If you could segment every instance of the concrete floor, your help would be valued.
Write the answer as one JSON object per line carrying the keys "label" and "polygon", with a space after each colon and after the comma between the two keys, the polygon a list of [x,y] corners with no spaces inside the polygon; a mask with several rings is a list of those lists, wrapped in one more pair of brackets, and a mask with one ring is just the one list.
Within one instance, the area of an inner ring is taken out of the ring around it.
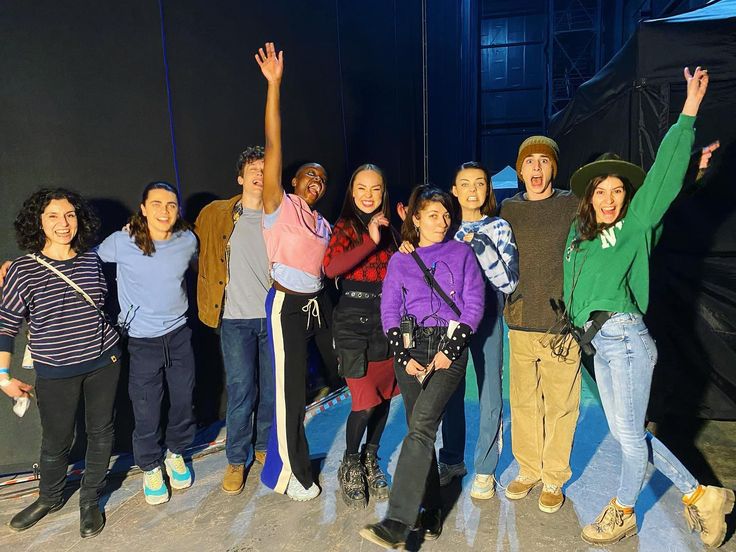
{"label": "concrete floor", "polygon": [[[106,528],[97,538],[80,540],[76,492],[64,508],[22,534],[13,533],[5,526],[13,515],[32,501],[33,497],[0,501],[0,550],[37,551],[200,551],[205,550],[235,552],[268,551],[379,551],[357,535],[360,526],[380,519],[385,512],[386,502],[370,504],[366,511],[349,510],[340,499],[335,476],[344,445],[344,421],[350,407],[347,401],[310,419],[307,428],[312,454],[321,466],[320,483],[324,492],[314,502],[296,503],[263,487],[258,478],[260,467],[252,468],[243,494],[229,497],[220,490],[221,475],[227,461],[222,451],[194,461],[195,482],[190,489],[175,492],[169,503],[153,507],[143,502],[141,475],[111,481],[110,492],[105,498]],[[567,500],[560,512],[551,515],[540,512],[537,507],[538,488],[526,500],[511,502],[501,495],[485,502],[469,498],[470,475],[443,490],[446,504],[451,508],[440,540],[430,543],[410,542],[409,550],[446,551],[460,552],[466,550],[533,552],[604,550],[587,546],[579,537],[581,526],[591,521],[616,491],[618,474],[619,449],[608,433],[606,423],[593,391],[586,390],[572,456],[573,478],[565,489]],[[619,552],[642,551],[692,551],[704,549],[697,536],[688,532],[683,518],[679,494],[659,472],[650,472],[637,507],[640,534],[607,549]],[[405,430],[403,406],[396,398],[382,446],[382,463],[392,474]],[[517,473],[509,446],[504,446],[497,476],[504,485]],[[468,426],[467,463],[471,456],[477,432],[477,402],[467,402]],[[721,550],[736,552],[736,539],[731,538]],[[509,444],[509,418],[506,410],[504,440]]]}

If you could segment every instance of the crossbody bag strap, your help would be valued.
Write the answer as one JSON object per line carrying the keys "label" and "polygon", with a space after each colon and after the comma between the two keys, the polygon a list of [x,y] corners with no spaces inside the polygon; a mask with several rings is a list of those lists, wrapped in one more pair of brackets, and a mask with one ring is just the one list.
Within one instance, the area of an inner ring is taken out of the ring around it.
{"label": "crossbody bag strap", "polygon": [[85,299],[85,301],[99,312],[102,311],[93,300],[83,289],[67,276],[55,267],[40,257],[34,254],[29,254],[29,256],[37,262],[51,271],[64,281]]}
{"label": "crossbody bag strap", "polygon": [[411,254],[414,259],[424,274],[425,280],[430,287],[435,290],[459,318],[461,316],[461,312],[456,304],[444,291],[436,280],[431,272],[415,250]]}

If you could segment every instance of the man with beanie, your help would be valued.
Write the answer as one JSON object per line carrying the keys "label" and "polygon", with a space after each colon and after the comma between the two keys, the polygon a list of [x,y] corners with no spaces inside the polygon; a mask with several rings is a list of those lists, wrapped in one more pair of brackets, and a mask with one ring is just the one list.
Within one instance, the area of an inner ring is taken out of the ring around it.
{"label": "man with beanie", "polygon": [[543,136],[531,136],[521,144],[516,163],[518,177],[526,189],[503,202],[499,215],[511,224],[518,248],[520,277],[517,289],[509,296],[505,310],[505,318],[509,328],[510,366],[510,392],[512,452],[519,465],[519,474],[507,487],[505,493],[509,499],[525,498],[533,488],[541,483],[543,487],[539,500],[539,509],[550,514],[559,510],[563,503],[562,486],[572,477],[569,461],[579,409],[581,379],[579,347],[570,337],[563,343],[567,355],[555,356],[551,342],[557,337],[554,326],[562,303],[563,275],[563,257],[567,235],[579,203],[572,193],[553,188],[552,183],[556,175],[559,151],[556,141]]}

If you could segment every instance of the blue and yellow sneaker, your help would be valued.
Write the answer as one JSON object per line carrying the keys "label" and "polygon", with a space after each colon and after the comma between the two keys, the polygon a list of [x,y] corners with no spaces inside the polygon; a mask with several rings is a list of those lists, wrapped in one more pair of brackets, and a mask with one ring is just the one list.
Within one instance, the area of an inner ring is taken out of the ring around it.
{"label": "blue and yellow sneaker", "polygon": [[192,478],[191,473],[182,456],[178,454],[170,453],[169,457],[164,462],[170,482],[172,488],[178,490],[185,489],[191,486],[192,482]]}
{"label": "blue and yellow sneaker", "polygon": [[164,481],[162,471],[160,467],[157,467],[149,471],[145,471],[143,483],[144,496],[147,503],[153,505],[161,504],[167,502],[169,499],[169,491]]}

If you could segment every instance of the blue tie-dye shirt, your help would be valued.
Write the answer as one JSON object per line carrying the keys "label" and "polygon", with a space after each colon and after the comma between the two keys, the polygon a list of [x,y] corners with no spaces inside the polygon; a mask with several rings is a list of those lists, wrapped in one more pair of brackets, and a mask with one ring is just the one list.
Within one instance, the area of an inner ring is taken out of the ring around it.
{"label": "blue tie-dye shirt", "polygon": [[486,277],[496,290],[506,295],[510,294],[516,289],[519,278],[518,252],[511,227],[507,221],[499,217],[492,217],[485,216],[479,221],[463,221],[455,235],[456,241],[463,241],[467,235],[472,234],[472,238],[469,242]]}

